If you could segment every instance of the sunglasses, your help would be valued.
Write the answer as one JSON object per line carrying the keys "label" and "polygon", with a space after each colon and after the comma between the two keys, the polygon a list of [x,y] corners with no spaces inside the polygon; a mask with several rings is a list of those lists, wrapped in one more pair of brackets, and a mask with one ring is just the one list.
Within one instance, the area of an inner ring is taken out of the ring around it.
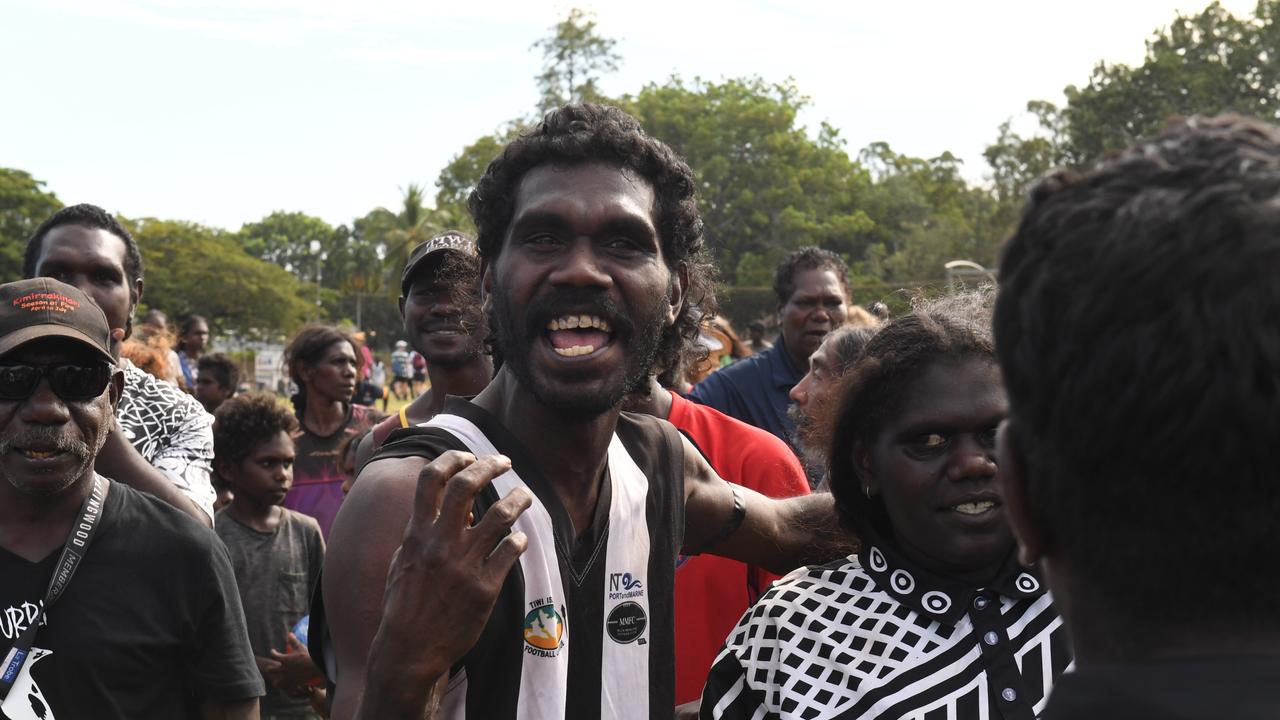
{"label": "sunglasses", "polygon": [[61,399],[69,401],[86,401],[100,396],[112,379],[114,368],[108,364],[80,365],[71,364],[55,365],[40,365],[10,364],[0,366],[0,400],[13,401],[25,400],[34,394],[42,378],[47,378],[51,389]]}

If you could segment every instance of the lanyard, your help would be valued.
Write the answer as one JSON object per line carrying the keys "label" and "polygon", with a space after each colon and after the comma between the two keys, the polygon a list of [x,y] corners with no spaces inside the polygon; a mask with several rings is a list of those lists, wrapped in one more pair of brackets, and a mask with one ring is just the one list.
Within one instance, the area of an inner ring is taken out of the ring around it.
{"label": "lanyard", "polygon": [[101,519],[107,484],[101,476],[95,475],[93,488],[83,504],[56,566],[43,603],[35,617],[24,630],[5,658],[0,675],[0,701],[6,699],[18,677],[33,644],[37,629],[49,609],[65,590],[88,548]]}

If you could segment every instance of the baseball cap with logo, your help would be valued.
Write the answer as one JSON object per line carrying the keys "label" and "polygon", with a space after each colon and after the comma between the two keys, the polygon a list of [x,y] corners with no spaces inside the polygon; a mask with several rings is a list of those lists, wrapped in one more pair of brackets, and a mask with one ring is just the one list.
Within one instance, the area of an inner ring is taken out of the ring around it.
{"label": "baseball cap with logo", "polygon": [[96,303],[78,288],[47,277],[40,277],[0,285],[0,356],[6,355],[29,342],[48,337],[62,337],[75,340],[93,349],[106,362],[115,364],[115,359],[110,350],[111,340],[110,328],[103,312]]}
{"label": "baseball cap with logo", "polygon": [[407,295],[412,277],[429,256],[437,252],[452,251],[473,257],[478,255],[474,238],[456,231],[446,231],[431,238],[415,247],[411,253],[402,275],[402,295]]}

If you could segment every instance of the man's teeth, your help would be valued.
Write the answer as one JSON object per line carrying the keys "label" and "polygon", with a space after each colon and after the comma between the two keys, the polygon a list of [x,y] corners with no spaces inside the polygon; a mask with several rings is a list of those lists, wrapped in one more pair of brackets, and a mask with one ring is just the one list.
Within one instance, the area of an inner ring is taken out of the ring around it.
{"label": "man's teeth", "polygon": [[963,503],[952,507],[952,509],[963,514],[976,515],[992,509],[996,504],[992,501],[982,501],[980,502]]}
{"label": "man's teeth", "polygon": [[570,357],[583,355],[593,353],[596,347],[587,345],[585,346],[572,346],[568,348],[553,348],[556,353],[562,356]]}
{"label": "man's teeth", "polygon": [[35,459],[46,459],[58,454],[57,450],[42,451],[38,450],[28,449],[24,451],[27,457]]}
{"label": "man's teeth", "polygon": [[596,316],[582,314],[584,315],[568,315],[553,319],[548,322],[546,329],[550,331],[583,328],[594,328],[607,332],[611,332],[611,327],[606,321]]}

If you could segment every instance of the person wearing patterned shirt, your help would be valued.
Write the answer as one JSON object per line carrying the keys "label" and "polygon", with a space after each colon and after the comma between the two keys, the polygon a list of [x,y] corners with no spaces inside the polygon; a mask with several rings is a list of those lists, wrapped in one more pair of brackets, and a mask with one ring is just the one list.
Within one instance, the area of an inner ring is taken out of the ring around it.
{"label": "person wearing patterned shirt", "polygon": [[1190,117],[1083,172],[1052,174],[1030,193],[1029,204],[1002,257],[994,324],[997,349],[1008,388],[1010,413],[998,442],[1007,511],[1026,561],[1042,559],[1048,584],[1059,598],[1079,667],[1058,682],[1043,715],[1044,719],[1273,720],[1280,717],[1280,488],[1276,459],[1280,421],[1280,128],[1249,117]]}
{"label": "person wearing patterned shirt", "polygon": [[[193,397],[121,360],[126,382],[117,410],[117,421],[96,461],[99,473],[154,495],[211,527],[215,494],[211,481],[213,451],[212,418]],[[133,315],[144,289],[142,258],[130,233],[111,215],[95,205],[81,204],[60,209],[38,227],[28,242],[24,257],[24,277],[49,276],[80,288],[103,309],[119,344],[132,333]]]}
{"label": "person wearing patterned shirt", "polygon": [[824,565],[797,570],[773,586],[741,619],[714,665],[701,701],[701,717],[722,720],[748,718],[972,720],[990,718],[1029,720],[1042,710],[1053,682],[1072,662],[1062,622],[1036,569],[1020,566],[995,481],[994,436],[1007,408],[989,330],[989,292],[937,300],[889,323],[868,342],[863,356],[845,378],[830,454],[830,485],[843,521],[862,541],[858,554]]}

